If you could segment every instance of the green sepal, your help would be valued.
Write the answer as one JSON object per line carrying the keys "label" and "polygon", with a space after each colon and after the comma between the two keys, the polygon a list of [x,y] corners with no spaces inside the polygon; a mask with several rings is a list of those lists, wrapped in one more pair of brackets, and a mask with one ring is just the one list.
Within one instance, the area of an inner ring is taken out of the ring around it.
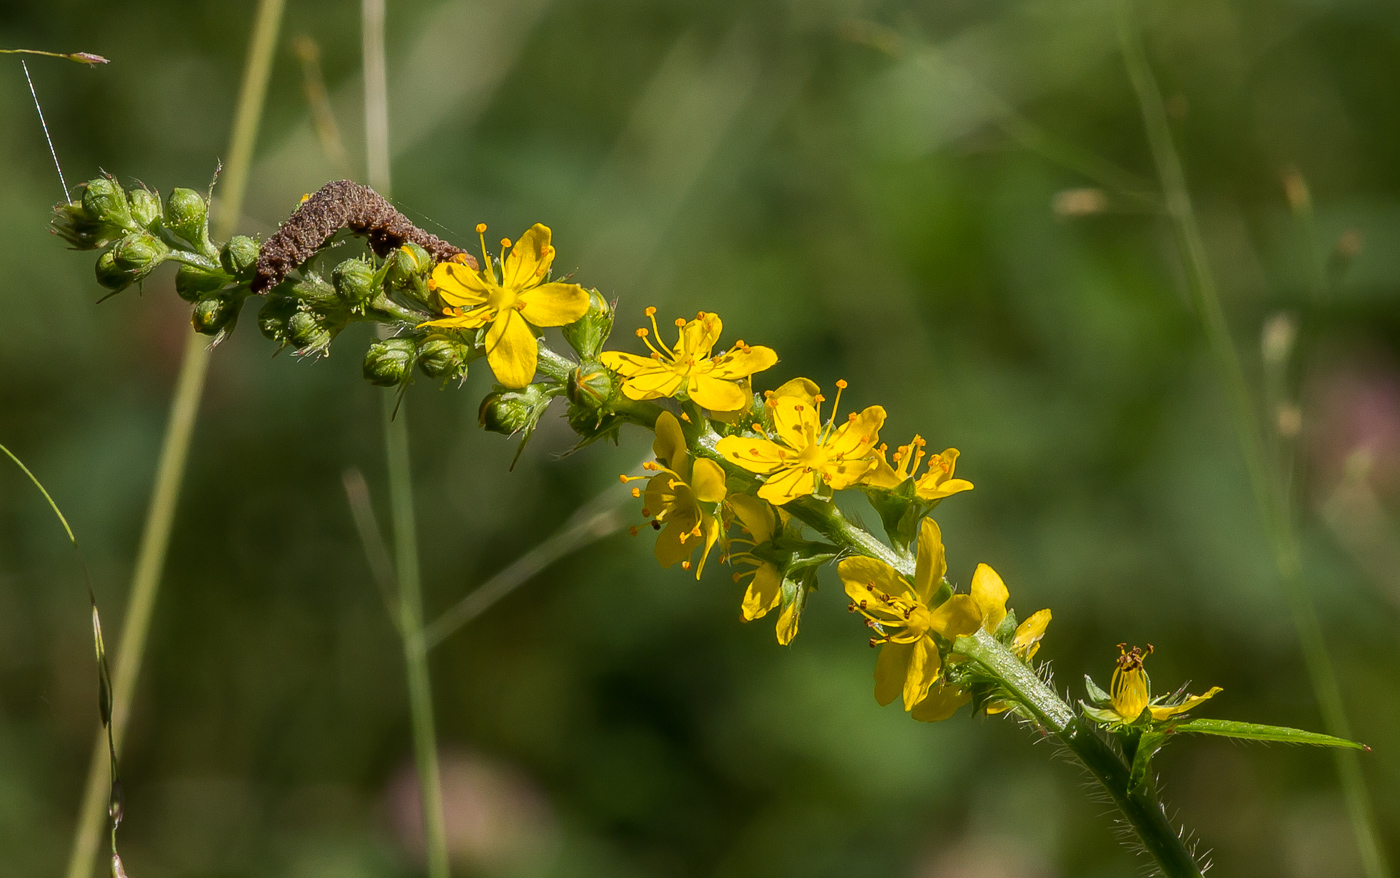
{"label": "green sepal", "polygon": [[1087,716],[1103,724],[1122,722],[1120,718],[1116,712],[1109,710],[1095,707],[1083,701],[1080,702],[1083,713]]}
{"label": "green sepal", "polygon": [[918,528],[927,506],[917,497],[914,478],[907,478],[893,489],[875,488],[867,486],[862,488],[870,503],[880,517],[887,535],[896,549],[907,550],[917,537]]}
{"label": "green sepal", "polygon": [[1086,674],[1084,679],[1086,691],[1090,699],[1096,707],[1102,707],[1107,704],[1111,703],[1111,697],[1095,683],[1093,679]]}
{"label": "green sepal", "polygon": [[1152,758],[1165,744],[1169,735],[1169,731],[1155,730],[1146,730],[1137,739],[1135,752],[1132,756],[1129,784],[1129,789],[1134,791],[1140,788],[1149,778],[1150,764]]}
{"label": "green sepal", "polygon": [[1246,740],[1364,750],[1371,750],[1366,745],[1334,736],[1290,728],[1214,719],[1195,719],[1169,726],[1170,733],[1206,734]]}

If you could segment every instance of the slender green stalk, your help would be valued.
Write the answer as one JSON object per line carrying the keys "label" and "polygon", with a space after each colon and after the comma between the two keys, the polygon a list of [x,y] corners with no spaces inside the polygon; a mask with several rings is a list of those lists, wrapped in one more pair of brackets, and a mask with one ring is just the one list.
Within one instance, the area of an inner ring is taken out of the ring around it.
{"label": "slender green stalk", "polygon": [[[111,744],[114,751],[120,753],[162,574],[182,481],[209,361],[208,341],[193,334],[186,343],[171,411],[161,449],[151,501],[133,575],[131,592],[118,645],[112,702]],[[286,0],[260,0],[244,71],[215,222],[214,236],[224,239],[232,235],[240,215],[283,12]],[[94,746],[84,797],[70,855],[66,878],[88,878],[91,874],[107,806],[108,742],[101,732]]]}
{"label": "slender green stalk", "polygon": [[[417,773],[419,780],[429,878],[450,878],[427,644],[424,633],[418,548],[407,421],[403,400],[385,393],[383,409],[399,604],[398,626],[403,648]],[[386,61],[384,48],[385,0],[363,0],[362,9],[367,151],[369,184],[388,198],[391,190]]]}
{"label": "slender green stalk", "polygon": [[1202,871],[1182,836],[1167,817],[1154,785],[1149,782],[1134,788],[1130,782],[1131,767],[1091,724],[1079,716],[1019,659],[984,630],[973,635],[958,638],[952,650],[978,663],[1012,692],[1043,728],[1052,734],[1072,752],[1112,798],[1126,821],[1167,878],[1200,878]]}
{"label": "slender green stalk", "polygon": [[[1267,451],[1239,355],[1229,331],[1159,89],[1152,74],[1129,0],[1118,0],[1118,34],[1125,65],[1140,105],[1148,142],[1152,152],[1194,304],[1201,319],[1210,350],[1225,387],[1235,431],[1242,450],[1256,502],[1270,534],[1282,586],[1301,645],[1309,677],[1328,733],[1341,738],[1351,738],[1350,727],[1320,623],[1301,569],[1296,517],[1287,492],[1280,479],[1271,478]],[[1356,752],[1338,749],[1333,754],[1367,878],[1387,878],[1391,873],[1380,845],[1374,816]]]}

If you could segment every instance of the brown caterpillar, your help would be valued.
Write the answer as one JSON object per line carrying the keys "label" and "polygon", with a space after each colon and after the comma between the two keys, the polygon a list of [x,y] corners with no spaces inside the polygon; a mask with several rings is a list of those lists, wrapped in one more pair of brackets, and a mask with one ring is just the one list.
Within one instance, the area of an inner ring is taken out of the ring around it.
{"label": "brown caterpillar", "polygon": [[251,288],[254,293],[263,294],[309,260],[337,231],[347,228],[356,234],[368,237],[371,249],[382,258],[409,241],[420,246],[437,262],[463,257],[472,268],[477,268],[476,260],[464,251],[417,227],[373,189],[349,180],[341,180],[326,184],[305,200],[261,247]]}

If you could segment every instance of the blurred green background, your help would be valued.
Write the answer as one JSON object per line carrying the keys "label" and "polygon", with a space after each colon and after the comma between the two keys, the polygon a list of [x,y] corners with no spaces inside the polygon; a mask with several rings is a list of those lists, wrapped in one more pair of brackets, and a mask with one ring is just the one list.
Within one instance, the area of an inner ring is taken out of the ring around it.
{"label": "blurred green background", "polygon": [[[1158,688],[1224,686],[1204,715],[1321,728],[1220,389],[1183,288],[1167,225],[1149,200],[1151,164],[1105,2],[829,0],[389,0],[388,51],[395,201],[421,225],[464,245],[479,221],[512,238],[536,220],[553,226],[560,267],[620,298],[617,345],[628,349],[645,305],[670,315],[717,310],[733,338],[775,346],[783,359],[759,387],[797,376],[849,380],[848,405],[885,404],[891,445],[919,431],[935,450],[955,444],[975,488],[938,509],[955,581],[985,560],[1003,573],[1022,614],[1050,605],[1056,614],[1042,653],[1074,697],[1086,671],[1106,684],[1118,641],[1155,645]],[[966,718],[928,727],[872,700],[873,655],[828,573],[790,649],[775,645],[771,623],[737,624],[740,591],[717,564],[700,581],[655,567],[648,538],[615,535],[554,566],[434,650],[433,670],[455,872],[487,876],[882,876],[1032,878],[1137,874],[1080,773],[1011,721]],[[400,648],[362,556],[340,480],[346,466],[362,467],[384,513],[380,393],[359,378],[367,331],[348,332],[320,363],[275,357],[249,316],[215,355],[128,742],[122,852],[133,876],[410,876],[421,867]],[[1261,326],[1284,310],[1300,328],[1289,392],[1301,400],[1300,500],[1307,570],[1357,737],[1375,748],[1361,760],[1391,856],[1400,855],[1400,359],[1400,7],[1385,0],[1192,0],[1143,6],[1144,35],[1169,106],[1233,330],[1256,379]],[[17,59],[0,60],[0,436],[48,485],[80,535],[114,646],[188,317],[168,271],[99,306],[91,254],[68,253],[45,225],[61,190]],[[0,43],[109,56],[104,68],[29,61],[69,184],[105,171],[161,189],[205,186],[226,147],[253,3],[55,1],[0,10]],[[77,562],[39,496],[8,463],[0,471],[0,863],[6,876],[52,876],[64,869],[96,722],[88,609]],[[429,619],[543,539],[647,453],[641,433],[561,459],[571,436],[552,415],[510,473],[514,443],[475,427],[488,370],[477,367],[461,391],[420,379],[408,394]],[[1226,876],[1353,876],[1360,866],[1328,753],[1200,740],[1168,749],[1161,766],[1167,797]],[[315,39],[353,175],[364,178],[359,3],[289,0],[241,232],[267,236],[305,193],[342,174],[314,137],[293,38]],[[1285,194],[1309,186],[1315,214],[1300,222]]]}

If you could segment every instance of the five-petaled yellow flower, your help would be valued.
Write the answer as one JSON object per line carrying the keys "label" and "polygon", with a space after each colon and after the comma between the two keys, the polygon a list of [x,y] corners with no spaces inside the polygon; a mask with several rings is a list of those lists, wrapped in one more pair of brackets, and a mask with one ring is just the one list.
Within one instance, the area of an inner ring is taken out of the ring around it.
{"label": "five-petaled yellow flower", "polygon": [[[970,481],[952,477],[960,451],[950,448],[942,452],[929,455],[927,469],[915,482],[915,495],[924,501],[935,501],[974,488]],[[909,445],[901,446],[893,453],[894,466],[886,460],[886,446],[882,445],[875,451],[877,464],[864,479],[862,483],[881,488],[892,489],[915,475],[924,456],[925,441],[917,434]]]}
{"label": "five-petaled yellow flower", "polygon": [[884,562],[866,557],[846,558],[837,568],[851,602],[850,611],[860,613],[877,635],[871,638],[871,645],[882,645],[875,671],[875,698],[883,706],[901,695],[906,712],[923,702],[940,675],[942,665],[935,633],[948,640],[975,632],[984,620],[973,595],[953,595],[936,607],[929,606],[947,571],[939,528],[932,519],[925,519],[919,533],[914,586]]}
{"label": "five-petaled yellow flower", "polygon": [[[723,471],[714,461],[699,459],[692,464],[678,420],[671,412],[663,412],[656,422],[653,448],[658,462],[645,464],[644,468],[657,472],[648,479],[645,491],[634,488],[633,494],[644,499],[643,514],[652,518],[652,526],[660,530],[655,546],[655,555],[662,567],[668,568],[680,561],[688,571],[694,550],[701,548],[701,556],[695,574],[699,578],[709,553],[721,536],[722,526],[716,514],[727,493]],[[624,481],[643,478],[623,476]]]}
{"label": "five-petaled yellow flower", "polygon": [[613,351],[601,354],[602,364],[623,377],[622,391],[629,399],[644,400],[673,397],[682,394],[704,408],[717,412],[732,412],[748,408],[752,401],[749,379],[753,374],[768,369],[778,361],[773,349],[761,346],[748,346],[741,339],[730,350],[712,357],[711,353],[722,331],[722,322],[717,314],[701,312],[692,320],[677,319],[678,341],[674,349],[667,347],[656,324],[654,308],[648,307],[645,313],[652,321],[652,330],[638,329],[637,333],[651,350],[651,356],[645,357]]}
{"label": "five-petaled yellow flower", "polygon": [[[741,615],[745,622],[761,618],[780,605],[782,601],[783,573],[774,562],[749,552],[730,551],[729,560],[731,565],[746,564],[754,569],[734,574],[734,582],[741,582],[745,576],[751,577],[741,605]],[[731,539],[731,546],[736,543],[747,543],[756,548],[771,541],[784,525],[787,514],[766,502],[744,494],[736,494],[729,497],[729,505],[751,539]],[[776,625],[777,640],[782,645],[788,645],[797,633],[800,614],[799,601],[790,601],[779,615]]]}
{"label": "five-petaled yellow flower", "polygon": [[1163,721],[1192,709],[1222,691],[1221,687],[1213,687],[1204,694],[1189,696],[1180,699],[1175,695],[1155,699],[1151,697],[1150,681],[1144,669],[1144,658],[1153,651],[1150,644],[1146,653],[1136,646],[1129,650],[1125,644],[1119,644],[1120,654],[1117,660],[1110,688],[1110,702],[1106,710],[1085,709],[1089,714],[1102,721],[1121,723],[1132,723],[1140,717],[1145,709],[1149,711],[1152,721]]}
{"label": "five-petaled yellow flower", "polygon": [[[728,436],[717,442],[716,450],[731,462],[747,470],[768,477],[757,493],[760,498],[778,506],[813,493],[824,484],[835,491],[850,487],[877,465],[873,450],[886,415],[882,406],[870,406],[858,414],[853,413],[838,428],[835,424],[839,393],[830,419],[823,425],[820,410],[823,398],[814,382],[799,377],[788,382],[770,395],[767,402],[774,424],[774,438]],[[845,389],[845,381],[837,381],[838,389]]]}
{"label": "five-petaled yellow flower", "polygon": [[509,247],[509,254],[503,256],[499,283],[484,242],[485,224],[476,227],[482,238],[483,260],[480,272],[461,262],[443,262],[434,268],[429,284],[445,304],[444,317],[423,325],[468,330],[490,325],[485,340],[486,359],[500,384],[517,390],[531,383],[538,363],[538,345],[533,327],[561,326],[577,321],[589,308],[589,295],[580,285],[556,282],[542,283],[555,256],[549,227],[536,223],[512,247],[508,239],[502,241],[503,251]]}

